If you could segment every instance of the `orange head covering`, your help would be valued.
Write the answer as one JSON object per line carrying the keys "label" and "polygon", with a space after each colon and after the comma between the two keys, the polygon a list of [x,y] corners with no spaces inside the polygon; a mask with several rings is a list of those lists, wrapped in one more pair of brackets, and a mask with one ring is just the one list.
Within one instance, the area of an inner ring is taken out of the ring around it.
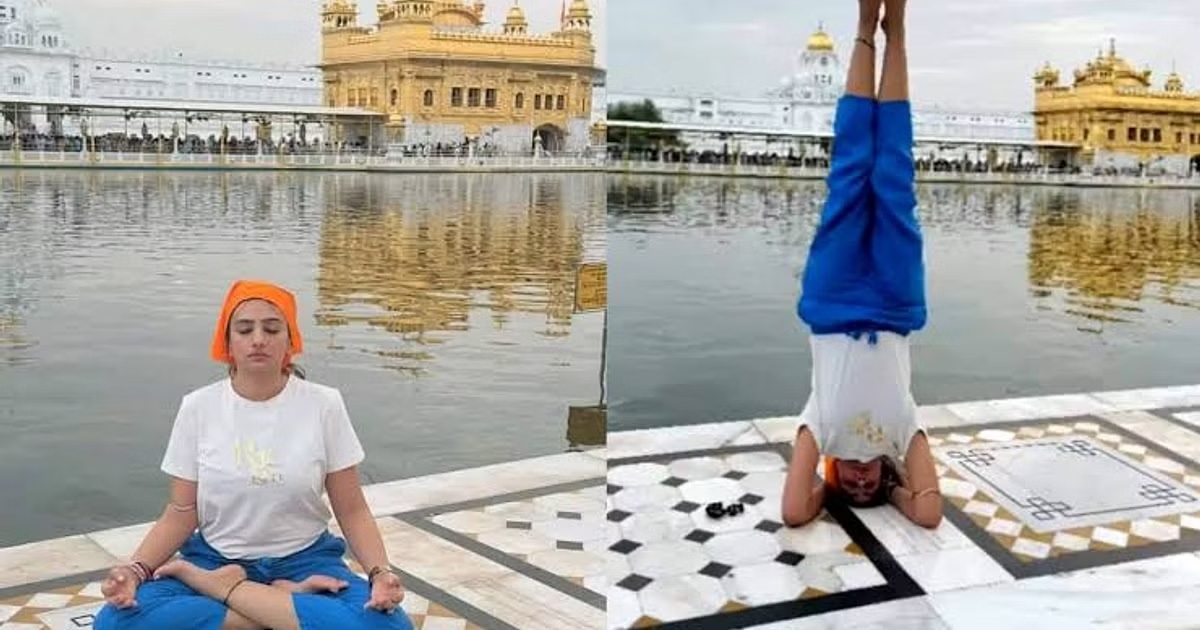
{"label": "orange head covering", "polygon": [[838,459],[827,456],[825,458],[825,470],[824,479],[827,486],[833,488],[840,488],[838,477],[836,464]]}
{"label": "orange head covering", "polygon": [[285,360],[285,366],[290,362],[290,358],[302,352],[303,343],[297,319],[297,310],[295,298],[292,293],[281,287],[270,283],[250,280],[238,280],[232,285],[222,307],[213,336],[210,353],[215,362],[232,363],[227,340],[227,331],[232,314],[242,302],[252,299],[261,299],[271,303],[283,312],[289,333],[290,345],[288,356]]}

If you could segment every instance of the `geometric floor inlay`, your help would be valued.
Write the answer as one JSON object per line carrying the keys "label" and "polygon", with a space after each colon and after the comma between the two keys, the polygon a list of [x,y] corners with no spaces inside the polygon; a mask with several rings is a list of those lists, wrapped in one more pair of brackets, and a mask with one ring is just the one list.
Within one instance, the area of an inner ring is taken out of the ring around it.
{"label": "geometric floor inlay", "polygon": [[602,596],[607,590],[603,552],[604,544],[604,485],[597,485],[577,491],[556,493],[451,512],[444,512],[428,518],[431,522],[468,537],[514,559],[542,569]]}
{"label": "geometric floor inlay", "polygon": [[1081,418],[1001,423],[930,430],[930,435],[948,518],[1018,578],[1200,549],[1200,470],[1194,462],[1163,449],[1102,418]]}
{"label": "geometric floor inlay", "polygon": [[[682,628],[733,627],[806,616],[835,609],[880,602],[914,593],[915,585],[850,510],[825,511],[818,519],[798,529],[783,526],[780,511],[788,445],[770,445],[610,461],[608,480],[608,576],[612,586],[607,599],[609,628],[627,628],[670,623]],[[713,520],[704,508],[712,502],[741,503],[745,510]]]}
{"label": "geometric floor inlay", "polygon": [[599,609],[604,609],[608,586],[604,557],[604,507],[605,487],[600,479],[526,491],[392,515],[396,518]]}

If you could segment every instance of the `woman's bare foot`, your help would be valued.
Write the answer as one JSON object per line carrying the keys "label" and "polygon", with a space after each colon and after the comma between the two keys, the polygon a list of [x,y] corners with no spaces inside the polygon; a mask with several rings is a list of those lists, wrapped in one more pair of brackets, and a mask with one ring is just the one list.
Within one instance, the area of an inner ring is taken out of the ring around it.
{"label": "woman's bare foot", "polygon": [[294,593],[315,593],[330,592],[335,593],[348,587],[348,583],[329,576],[319,575],[313,575],[298,583],[290,580],[276,580],[270,585]]}
{"label": "woman's bare foot", "polygon": [[229,564],[213,570],[204,570],[187,561],[181,560],[173,560],[158,568],[153,575],[156,580],[165,577],[174,577],[193,589],[205,595],[219,600],[224,598],[230,589],[247,576],[245,569],[238,564]]}

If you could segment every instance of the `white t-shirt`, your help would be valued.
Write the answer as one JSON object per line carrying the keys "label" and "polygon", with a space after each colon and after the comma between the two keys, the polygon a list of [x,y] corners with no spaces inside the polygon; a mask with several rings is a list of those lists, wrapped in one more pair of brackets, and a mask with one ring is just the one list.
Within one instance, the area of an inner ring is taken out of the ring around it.
{"label": "white t-shirt", "polygon": [[339,390],[291,376],[282,392],[268,401],[253,402],[236,393],[229,378],[198,389],[183,397],[162,464],[164,473],[199,483],[197,504],[200,531],[208,543],[225,557],[235,559],[283,557],[311,545],[327,528],[332,515],[323,499],[325,475],[360,463],[365,458]]}
{"label": "white t-shirt", "polygon": [[865,333],[856,339],[844,334],[811,335],[811,344],[813,359],[812,392],[800,418],[800,426],[808,426],[822,455],[843,459],[867,461],[884,454],[898,464],[903,462],[911,439],[922,429],[917,418],[917,407],[911,393],[911,371],[909,338],[889,332],[878,332],[873,346]]}

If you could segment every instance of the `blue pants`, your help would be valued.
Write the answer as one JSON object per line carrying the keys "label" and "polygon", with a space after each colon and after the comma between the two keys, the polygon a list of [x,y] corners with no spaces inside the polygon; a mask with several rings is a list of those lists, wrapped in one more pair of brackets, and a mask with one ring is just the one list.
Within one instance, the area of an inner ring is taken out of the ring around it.
{"label": "blue pants", "polygon": [[872,99],[847,95],[838,101],[827,197],[804,271],[798,314],[814,334],[893,332],[904,336],[925,326],[927,316],[924,284],[923,239],[916,215],[915,176],[912,154],[913,135],[911,105],[906,101],[879,103]]}
{"label": "blue pants", "polygon": [[[204,541],[198,531],[180,549],[183,559],[208,570],[235,563],[242,565],[251,581],[266,584],[278,579],[300,581],[317,573],[345,581],[350,585],[336,594],[293,594],[293,604],[302,630],[412,630],[412,623],[399,607],[391,615],[363,608],[371,595],[367,581],[351,572],[343,559],[347,547],[343,540],[327,532],[310,547],[286,557],[255,560],[228,560]],[[106,603],[95,619],[93,630],[219,630],[228,610],[219,601],[200,594],[173,577],[142,583],[136,594],[137,608],[117,609]]]}

